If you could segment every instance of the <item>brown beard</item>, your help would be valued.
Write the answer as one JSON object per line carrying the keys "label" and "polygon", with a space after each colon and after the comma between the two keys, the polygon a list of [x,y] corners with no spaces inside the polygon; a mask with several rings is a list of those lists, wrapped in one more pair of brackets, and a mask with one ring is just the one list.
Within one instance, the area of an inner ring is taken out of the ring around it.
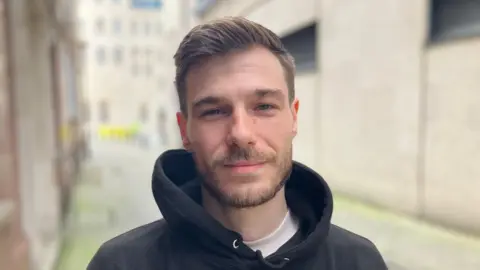
{"label": "brown beard", "polygon": [[[260,153],[252,148],[247,149],[238,147],[235,147],[230,150],[228,154],[222,157],[215,158],[210,167],[202,172],[201,173],[201,181],[202,185],[209,194],[221,204],[235,208],[249,208],[261,205],[273,199],[277,194],[286,184],[287,178],[292,166],[292,146],[280,156],[274,156]],[[273,176],[279,180],[272,182],[276,185],[271,187],[266,191],[253,198],[249,198],[248,196],[232,196],[222,191],[217,184],[217,177],[215,173],[215,167],[222,166],[236,162],[237,161],[250,161],[267,162],[273,164],[277,167],[277,172],[275,176]]]}

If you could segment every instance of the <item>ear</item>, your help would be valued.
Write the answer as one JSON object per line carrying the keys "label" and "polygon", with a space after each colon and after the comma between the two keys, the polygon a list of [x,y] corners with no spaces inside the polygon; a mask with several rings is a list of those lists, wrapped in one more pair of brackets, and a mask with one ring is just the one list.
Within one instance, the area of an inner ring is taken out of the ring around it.
{"label": "ear", "polygon": [[176,115],[177,118],[177,122],[182,140],[182,143],[185,149],[188,150],[189,150],[190,144],[190,142],[187,135],[187,119],[182,112],[177,112]]}
{"label": "ear", "polygon": [[294,137],[296,136],[298,129],[298,115],[299,105],[299,101],[296,97],[291,106],[291,109],[293,117],[293,123],[292,132]]}

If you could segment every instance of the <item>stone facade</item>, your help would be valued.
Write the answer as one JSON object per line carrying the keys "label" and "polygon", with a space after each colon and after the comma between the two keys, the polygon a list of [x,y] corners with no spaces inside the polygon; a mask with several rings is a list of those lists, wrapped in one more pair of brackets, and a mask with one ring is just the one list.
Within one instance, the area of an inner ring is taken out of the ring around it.
{"label": "stone facade", "polygon": [[28,270],[28,253],[28,246],[21,227],[20,203],[18,181],[18,176],[15,168],[18,161],[14,146],[15,142],[14,117],[12,87],[10,79],[8,54],[9,50],[7,41],[7,23],[5,2],[2,0],[0,2],[0,176],[0,269],[23,270]]}

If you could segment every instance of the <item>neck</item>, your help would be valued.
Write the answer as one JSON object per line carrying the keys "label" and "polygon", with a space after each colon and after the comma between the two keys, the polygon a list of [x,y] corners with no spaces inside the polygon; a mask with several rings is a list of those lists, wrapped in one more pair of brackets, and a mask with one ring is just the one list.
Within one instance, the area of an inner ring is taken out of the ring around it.
{"label": "neck", "polygon": [[210,195],[206,190],[202,188],[202,197],[203,205],[207,212],[220,222],[222,225],[231,230],[241,234],[244,241],[254,241],[262,238],[268,235],[276,229],[277,229],[284,219],[288,211],[287,205],[285,197],[285,192],[284,188],[278,192],[274,198],[263,204],[255,207],[247,208],[237,208],[220,204],[217,200]]}

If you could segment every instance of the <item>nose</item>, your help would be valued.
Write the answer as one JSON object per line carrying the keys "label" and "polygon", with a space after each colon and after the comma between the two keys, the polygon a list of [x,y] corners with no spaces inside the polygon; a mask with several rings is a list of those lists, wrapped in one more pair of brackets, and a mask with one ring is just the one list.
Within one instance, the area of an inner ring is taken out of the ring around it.
{"label": "nose", "polygon": [[254,124],[255,126],[254,119],[246,111],[242,110],[237,110],[232,113],[228,137],[227,142],[231,145],[236,145],[240,147],[250,147],[255,144],[254,133]]}

